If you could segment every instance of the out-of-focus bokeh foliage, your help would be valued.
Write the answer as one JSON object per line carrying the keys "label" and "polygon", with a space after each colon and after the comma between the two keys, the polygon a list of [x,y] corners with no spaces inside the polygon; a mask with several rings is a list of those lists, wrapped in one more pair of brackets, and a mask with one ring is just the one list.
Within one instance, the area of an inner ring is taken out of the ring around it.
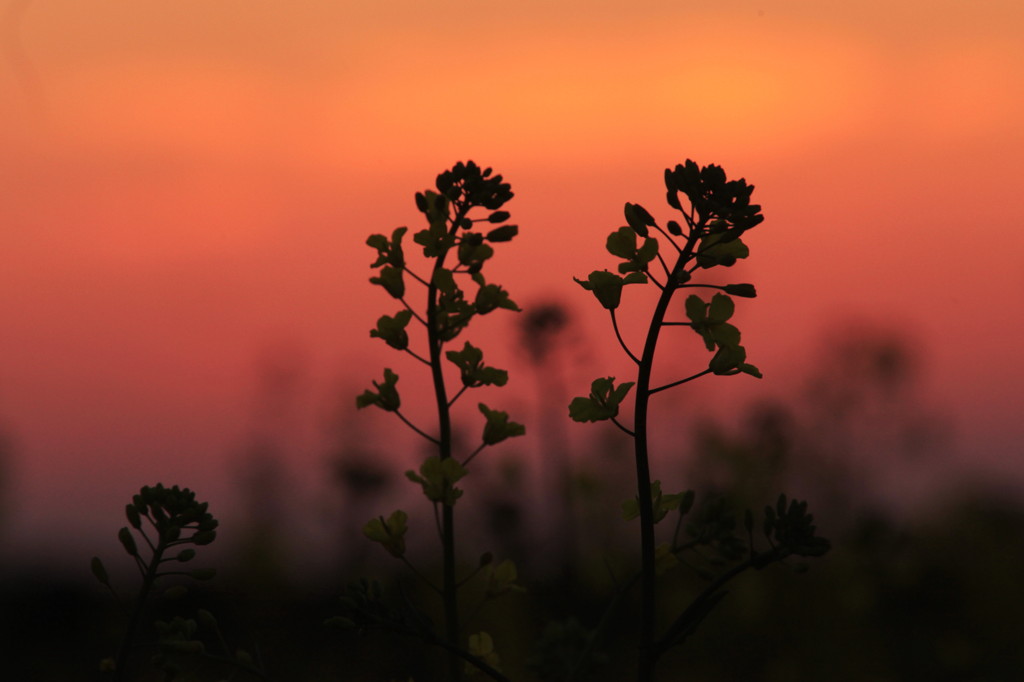
{"label": "out-of-focus bokeh foliage", "polygon": [[[939,420],[915,394],[916,371],[908,347],[890,334],[851,334],[809,379],[805,398],[754,405],[734,424],[705,423],[693,440],[685,467],[700,500],[717,498],[758,509],[784,490],[810,500],[819,527],[832,541],[832,551],[801,574],[798,560],[742,576],[684,647],[667,655],[658,674],[668,680],[679,670],[690,680],[834,681],[960,680],[997,681],[1024,679],[1024,655],[1018,636],[1024,629],[1024,506],[1019,497],[980,485],[943,488],[908,509],[876,493],[884,461],[902,462],[906,470],[929,467],[928,447],[942,437]],[[541,533],[526,522],[533,497],[527,479],[499,463],[475,483],[490,490],[478,511],[478,538],[493,535],[495,552],[517,561],[526,593],[509,593],[470,628],[491,632],[504,672],[514,680],[558,680],[600,617],[615,586],[631,576],[632,546],[624,546],[616,470],[598,460],[565,459],[569,503],[552,507],[571,517],[555,524],[573,553],[556,553],[556,563],[538,561],[530,538]],[[429,608],[430,598],[408,575],[403,576],[354,533],[343,535],[361,547],[306,549],[335,559],[330,577],[300,580],[265,565],[283,559],[258,550],[259,533],[245,535],[245,551],[228,557],[217,579],[178,603],[160,607],[153,618],[210,608],[236,644],[257,652],[272,680],[434,680],[444,662],[442,653],[401,638],[353,635],[324,628],[323,620],[337,613],[337,599],[348,582],[371,572],[389,589]],[[86,578],[77,583],[8,559],[0,577],[0,643],[9,679],[102,679],[97,666],[118,639],[122,618],[109,596]],[[375,507],[374,496],[392,494],[394,474],[381,470],[363,444],[353,444],[351,453],[336,453],[330,470],[342,496],[362,508]],[[628,679],[635,604],[630,601],[587,673],[588,681]],[[685,567],[666,582],[664,613],[681,610],[705,583]],[[854,455],[868,445],[876,450],[858,461]],[[265,535],[279,543],[287,528]],[[269,518],[253,516],[264,530]],[[465,557],[467,567],[480,557]]]}

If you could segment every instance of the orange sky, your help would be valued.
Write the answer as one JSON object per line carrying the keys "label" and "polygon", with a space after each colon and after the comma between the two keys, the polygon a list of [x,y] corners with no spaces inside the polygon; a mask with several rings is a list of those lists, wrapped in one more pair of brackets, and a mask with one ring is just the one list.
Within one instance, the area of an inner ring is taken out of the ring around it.
{"label": "orange sky", "polygon": [[5,1],[0,43],[0,422],[16,446],[7,464],[17,510],[6,532],[23,539],[47,519],[43,500],[53,497],[112,509],[76,520],[84,528],[116,528],[121,503],[108,499],[159,478],[185,480],[197,470],[223,476],[252,422],[259,360],[281,347],[297,357],[306,378],[292,424],[296,462],[316,472],[319,420],[340,380],[355,391],[395,358],[365,332],[392,305],[369,286],[365,236],[417,220],[411,197],[454,161],[470,158],[504,173],[518,195],[510,206],[522,236],[500,252],[494,270],[522,304],[551,295],[579,305],[601,373],[619,367],[603,320],[570,277],[611,265],[602,241],[621,221],[622,202],[637,200],[662,217],[661,170],[690,157],[751,181],[767,218],[741,271],[763,295],[741,308],[746,345],[767,379],[721,390],[723,395],[768,394],[796,381],[825,330],[850,317],[907,330],[925,357],[927,394],[951,416],[963,454],[993,470],[1015,472],[1022,432],[1018,416],[1024,367],[1018,357],[1024,294],[1021,179],[1024,175],[1024,5],[1018,2],[644,2],[521,0],[517,2],[302,2]]}

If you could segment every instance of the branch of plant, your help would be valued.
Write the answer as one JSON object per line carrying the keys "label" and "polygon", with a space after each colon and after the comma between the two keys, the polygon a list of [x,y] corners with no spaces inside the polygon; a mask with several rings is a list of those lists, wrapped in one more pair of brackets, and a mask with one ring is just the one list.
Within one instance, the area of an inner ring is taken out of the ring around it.
{"label": "branch of plant", "polygon": [[704,602],[722,589],[727,583],[740,574],[753,566],[752,559],[747,559],[720,576],[704,589],[673,622],[662,637],[655,642],[652,654],[655,660],[673,646],[682,643],[689,634],[685,630],[688,620],[699,609],[704,606]]}
{"label": "branch of plant", "polygon": [[614,417],[610,418],[610,420],[614,425],[629,436],[635,438],[635,432],[626,427],[622,424]]}
{"label": "branch of plant", "polygon": [[415,432],[429,441],[436,444],[440,444],[438,440],[424,432],[404,416],[399,410],[396,409],[392,411],[408,426]]}
{"label": "branch of plant", "polygon": [[429,286],[427,282],[410,269],[407,265],[403,265],[402,268],[407,273],[420,283],[425,286]]}
{"label": "branch of plant", "polygon": [[[656,224],[654,226],[676,250],[678,253],[682,253],[682,249],[678,245],[669,233],[668,233],[662,228]],[[666,266],[666,274],[669,274],[670,270],[667,268],[667,264],[662,259],[662,263]],[[660,251],[659,253],[659,259],[660,257]]]}
{"label": "branch of plant", "polygon": [[469,387],[464,384],[459,390],[448,402],[449,409],[468,388]]}
{"label": "branch of plant", "polygon": [[431,589],[438,594],[443,595],[442,590],[438,587],[418,570],[415,565],[411,563],[407,557],[404,554],[400,556],[401,561],[412,571],[414,575],[422,581]]}
{"label": "branch of plant", "polygon": [[625,342],[620,332],[619,326],[618,326],[616,313],[614,307],[610,311],[612,324],[618,341],[622,348],[635,364],[640,365],[640,360],[629,348]]}
{"label": "branch of plant", "polygon": [[407,301],[403,297],[399,300],[405,307],[413,316],[419,322],[426,327],[427,323]]}
{"label": "branch of plant", "polygon": [[710,368],[680,380],[678,380],[662,386],[648,390],[648,394],[652,395],[658,392],[689,382],[713,372]]}
{"label": "branch of plant", "polygon": [[464,468],[482,451],[487,447],[487,443],[482,443],[461,463]]}
{"label": "branch of plant", "polygon": [[429,366],[430,362],[429,361],[407,347],[404,350],[404,351],[425,365]]}

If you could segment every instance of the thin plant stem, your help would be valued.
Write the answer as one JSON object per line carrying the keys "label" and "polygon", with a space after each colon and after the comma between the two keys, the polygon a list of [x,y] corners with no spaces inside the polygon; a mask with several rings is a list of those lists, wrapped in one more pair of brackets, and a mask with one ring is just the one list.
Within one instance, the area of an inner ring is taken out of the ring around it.
{"label": "thin plant stem", "polygon": [[399,299],[405,307],[413,316],[416,319],[425,326],[427,326],[426,322],[410,304],[403,298]]}
{"label": "thin plant stem", "polygon": [[666,278],[670,277],[671,271],[667,263],[659,251],[656,255],[659,261],[663,268]]}
{"label": "thin plant stem", "polygon": [[115,682],[120,682],[126,679],[126,674],[129,653],[135,639],[142,613],[149,594],[156,580],[160,560],[164,551],[164,545],[158,541],[146,570],[129,624],[117,656],[115,666]]}
{"label": "thin plant stem", "polygon": [[[677,254],[682,252],[682,250],[675,241],[672,236],[663,229],[659,225],[655,224],[654,226],[666,239],[676,250]],[[666,274],[670,273],[666,264]],[[660,255],[660,249],[659,251],[659,257]]]}
{"label": "thin plant stem", "polygon": [[425,286],[429,286],[427,282],[410,269],[407,265],[403,265],[402,267],[404,271],[420,283]]}
{"label": "thin plant stem", "polygon": [[699,609],[703,608],[707,600],[712,598],[730,581],[754,565],[754,559],[750,558],[740,563],[721,575],[703,590],[680,615],[667,630],[665,635],[655,643],[653,654],[655,658],[659,657],[671,647],[685,639],[687,635],[684,629],[688,621]]}
{"label": "thin plant stem", "polygon": [[631,430],[619,422],[616,418],[613,417],[609,420],[617,427],[629,436],[631,437],[635,437],[635,433]]}
{"label": "thin plant stem", "polygon": [[462,466],[465,467],[482,451],[487,447],[487,443],[483,443],[475,449],[462,463]]}
{"label": "thin plant stem", "polygon": [[414,564],[412,564],[404,554],[400,558],[405,565],[412,571],[414,575],[427,585],[431,589],[436,593],[441,594],[441,589],[439,588],[416,568]]}
{"label": "thin plant stem", "polygon": [[626,344],[620,332],[614,307],[610,312],[612,323],[616,336],[620,345],[626,353],[636,364],[640,365],[640,360],[629,348]]}
{"label": "thin plant stem", "polygon": [[408,348],[403,349],[410,355],[424,364],[429,366],[430,362],[415,352]]}
{"label": "thin plant stem", "polygon": [[419,435],[436,444],[439,444],[438,439],[434,438],[416,426],[396,409],[394,412],[403,422]]}
{"label": "thin plant stem", "polygon": [[688,382],[696,379],[711,373],[712,369],[707,369],[693,375],[656,388],[650,389],[648,394],[653,394]]}
{"label": "thin plant stem", "polygon": [[460,389],[448,402],[448,406],[451,407],[468,388],[465,384]]}

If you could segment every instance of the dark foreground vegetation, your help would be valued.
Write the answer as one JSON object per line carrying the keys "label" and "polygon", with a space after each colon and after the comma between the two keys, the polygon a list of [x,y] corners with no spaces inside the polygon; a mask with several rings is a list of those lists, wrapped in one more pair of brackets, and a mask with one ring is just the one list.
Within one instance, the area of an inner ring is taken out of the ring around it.
{"label": "dark foreground vegetation", "polygon": [[[1019,679],[1024,672],[1024,651],[1019,645],[1024,594],[1019,568],[1024,565],[1024,508],[1015,500],[983,492],[962,491],[914,522],[898,521],[881,514],[858,511],[842,518],[827,513],[825,523],[845,529],[832,535],[836,548],[804,575],[786,569],[766,571],[738,584],[701,626],[680,656],[665,661],[665,678],[703,680],[964,680],[1001,681]],[[443,679],[444,658],[435,650],[407,637],[341,635],[322,624],[337,612],[339,587],[360,574],[356,566],[340,570],[338,584],[282,584],[257,566],[223,565],[220,577],[182,599],[155,609],[151,615],[166,620],[204,608],[216,614],[232,652],[239,647],[254,653],[274,680],[372,680]],[[0,611],[5,667],[12,680],[108,680],[98,667],[124,632],[124,615],[95,583],[38,573],[28,575],[7,569],[0,591]],[[500,610],[484,624],[502,644],[503,668],[511,679],[547,679],[538,672],[546,658],[556,668],[562,647],[524,638],[524,633],[547,633],[549,642],[582,642],[605,608],[608,574],[604,556],[593,554],[573,562],[573,569],[563,575],[521,576],[525,591],[503,597]],[[634,640],[628,611],[601,652],[607,660],[585,680],[628,680],[631,670],[614,662],[629,661]],[[707,584],[696,576],[681,574],[666,598],[684,601]],[[386,590],[410,584],[406,575],[379,575]],[[224,679],[225,670],[210,669],[194,679]],[[156,639],[151,624],[142,632],[142,641]],[[234,679],[258,679],[238,673]],[[140,679],[162,679],[157,673]]]}

